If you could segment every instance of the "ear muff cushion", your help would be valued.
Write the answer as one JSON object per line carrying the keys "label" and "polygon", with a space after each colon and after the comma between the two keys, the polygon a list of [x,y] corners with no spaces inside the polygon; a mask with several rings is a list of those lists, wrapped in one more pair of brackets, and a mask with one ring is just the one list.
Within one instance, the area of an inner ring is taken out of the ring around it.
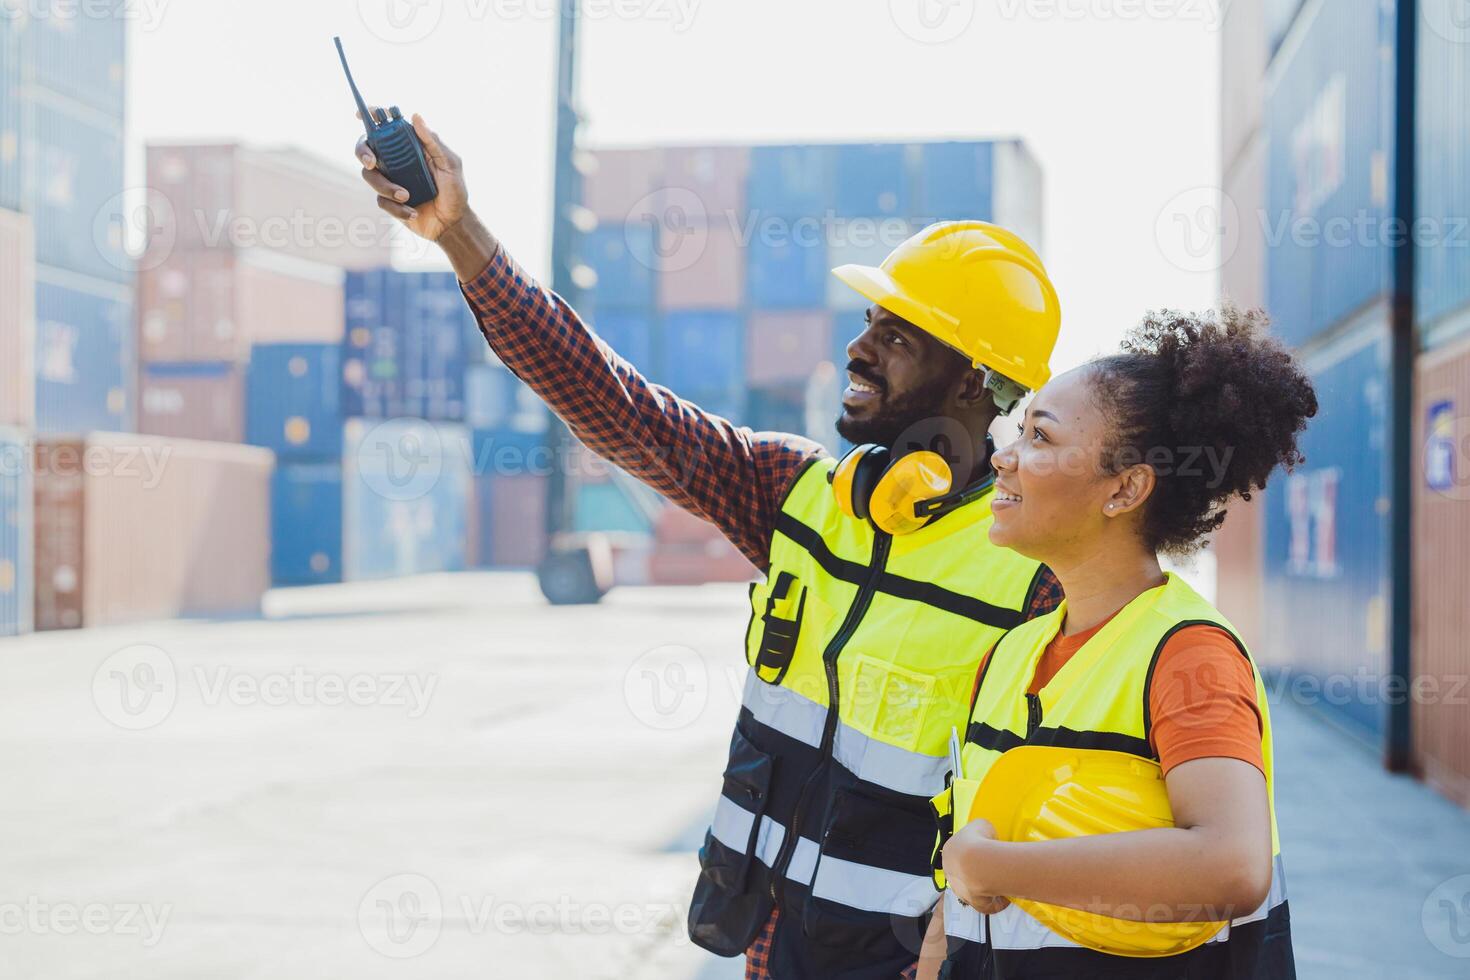
{"label": "ear muff cushion", "polygon": [[891,534],[910,534],[927,524],[930,518],[916,516],[914,512],[916,503],[948,494],[953,487],[953,477],[947,461],[938,454],[926,450],[903,455],[886,468],[868,499],[870,515],[875,525]]}
{"label": "ear muff cushion", "polygon": [[836,503],[843,514],[854,519],[862,519],[857,510],[853,489],[854,479],[860,463],[867,453],[876,447],[869,444],[864,444],[851,449],[840,459],[830,475],[830,482]]}
{"label": "ear muff cushion", "polygon": [[846,516],[861,520],[867,519],[869,514],[869,500],[887,465],[888,451],[878,445],[866,444],[854,448],[839,462],[832,475],[832,487],[839,507]]}

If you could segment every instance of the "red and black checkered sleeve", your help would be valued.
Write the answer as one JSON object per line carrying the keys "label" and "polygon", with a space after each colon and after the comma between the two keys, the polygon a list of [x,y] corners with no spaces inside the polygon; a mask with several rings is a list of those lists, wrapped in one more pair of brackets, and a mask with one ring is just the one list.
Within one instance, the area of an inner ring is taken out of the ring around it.
{"label": "red and black checkered sleeve", "polygon": [[505,365],[541,397],[588,449],[648,484],[678,506],[716,525],[756,567],[765,569],[779,506],[793,479],[806,463],[824,453],[819,444],[792,434],[758,433],[709,413],[648,380],[592,332],[570,306],[523,271],[501,247],[483,273],[461,287],[490,346]]}
{"label": "red and black checkered sleeve", "polygon": [[1052,612],[1062,603],[1063,591],[1059,581],[1049,567],[1042,564],[1032,588],[1026,611],[1026,619],[1033,619]]}

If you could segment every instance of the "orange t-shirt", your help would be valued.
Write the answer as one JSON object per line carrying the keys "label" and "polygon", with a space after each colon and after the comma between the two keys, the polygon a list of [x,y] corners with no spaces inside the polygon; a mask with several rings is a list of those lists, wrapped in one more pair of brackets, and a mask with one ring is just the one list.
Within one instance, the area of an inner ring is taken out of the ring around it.
{"label": "orange t-shirt", "polygon": [[[1262,722],[1252,667],[1225,631],[1213,626],[1197,625],[1178,630],[1166,643],[1155,667],[1150,691],[1151,743],[1165,774],[1178,765],[1201,758],[1223,757],[1240,759],[1263,771]],[[1037,694],[1075,653],[1106,624],[1106,620],[1092,629],[1069,636],[1057,635],[1042,654],[1028,692]]]}

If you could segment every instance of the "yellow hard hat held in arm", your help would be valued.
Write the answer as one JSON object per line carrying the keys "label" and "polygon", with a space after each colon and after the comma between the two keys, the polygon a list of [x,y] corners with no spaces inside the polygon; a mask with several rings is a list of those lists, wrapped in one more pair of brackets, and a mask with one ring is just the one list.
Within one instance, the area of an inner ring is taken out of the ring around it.
{"label": "yellow hard hat held in arm", "polygon": [[[987,771],[966,814],[956,813],[956,827],[980,817],[992,823],[1000,840],[1024,842],[1065,839],[1091,835],[1173,827],[1174,821],[1161,769],[1156,763],[1123,752],[1026,745],[1004,752]],[[1106,916],[1013,897],[1013,903],[1063,937],[1099,952],[1128,957],[1159,957],[1177,955],[1200,946],[1217,934],[1226,922],[1143,922]]]}
{"label": "yellow hard hat held in arm", "polygon": [[896,248],[879,267],[845,265],[832,270],[835,276],[874,303],[907,320],[968,357],[976,369],[989,369],[1023,389],[1035,391],[1050,378],[1049,362],[1060,329],[1060,307],[1056,292],[1037,253],[1018,236],[996,225],[978,220],[934,223]]}

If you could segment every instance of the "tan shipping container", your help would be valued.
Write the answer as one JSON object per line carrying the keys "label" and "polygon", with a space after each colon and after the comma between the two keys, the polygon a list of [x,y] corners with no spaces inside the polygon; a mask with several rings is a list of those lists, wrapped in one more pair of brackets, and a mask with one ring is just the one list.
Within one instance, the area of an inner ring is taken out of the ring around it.
{"label": "tan shipping container", "polygon": [[662,223],[659,235],[659,251],[656,261],[661,272],[657,277],[658,305],[665,310],[735,310],[741,307],[745,280],[745,250],[740,247],[736,232],[725,219],[718,218],[686,225],[680,219]]}
{"label": "tan shipping container", "polygon": [[145,269],[173,252],[193,250],[224,251],[261,248],[340,268],[370,268],[390,264],[394,222],[379,210],[371,194],[365,192],[358,174],[348,168],[293,149],[257,149],[234,144],[151,146],[146,151],[147,186],[168,204],[157,217],[162,224],[152,235],[142,264]]}
{"label": "tan shipping container", "polygon": [[31,223],[26,216],[0,209],[0,424],[29,428],[35,423],[34,361],[35,327],[34,238]]}
{"label": "tan shipping container", "polygon": [[274,455],[265,449],[124,434],[94,433],[83,436],[42,437],[37,443],[35,465],[36,629],[53,629],[103,625],[194,615],[251,615],[258,612],[260,599],[269,586],[270,492]]}
{"label": "tan shipping container", "polygon": [[1464,806],[1470,806],[1470,665],[1470,606],[1466,602],[1470,587],[1470,456],[1464,449],[1470,445],[1470,337],[1419,358],[1415,415],[1417,461],[1414,476],[1415,567],[1413,584],[1414,622],[1412,681],[1413,746],[1415,767],[1429,783]]}
{"label": "tan shipping container", "polygon": [[651,196],[662,183],[663,153],[660,149],[602,149],[590,155],[595,164],[584,179],[584,204],[603,223],[620,224],[654,212],[658,204]]}

